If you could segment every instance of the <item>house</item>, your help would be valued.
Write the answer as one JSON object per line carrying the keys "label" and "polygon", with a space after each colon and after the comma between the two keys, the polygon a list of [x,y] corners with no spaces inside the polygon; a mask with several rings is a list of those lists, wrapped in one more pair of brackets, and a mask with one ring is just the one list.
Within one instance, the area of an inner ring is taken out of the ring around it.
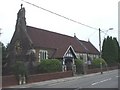
{"label": "house", "polygon": [[34,27],[30,26],[27,26],[26,23],[25,12],[25,8],[21,7],[21,8],[18,13],[16,24],[15,31],[10,43],[9,50],[10,63],[12,64],[15,63],[16,60],[21,60],[25,62],[40,62],[41,60],[48,59],[57,59],[61,60],[61,61],[63,65],[64,70],[67,70],[72,69],[68,67],[72,64],[73,66],[74,64],[74,60],[77,59],[81,59],[85,60],[86,63],[88,60],[92,60],[94,58],[98,58],[99,56],[99,52],[90,41],[85,41],[79,40],[76,36],[72,37],[67,35],[60,34],[55,32],[52,32],[47,30]]}

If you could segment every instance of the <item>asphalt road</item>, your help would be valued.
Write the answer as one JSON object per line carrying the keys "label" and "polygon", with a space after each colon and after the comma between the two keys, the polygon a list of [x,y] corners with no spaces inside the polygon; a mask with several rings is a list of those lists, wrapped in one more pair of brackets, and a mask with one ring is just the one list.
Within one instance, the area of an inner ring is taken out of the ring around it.
{"label": "asphalt road", "polygon": [[87,75],[79,76],[68,78],[61,79],[55,80],[46,81],[42,82],[36,83],[25,85],[24,85],[13,87],[11,88],[20,88],[18,87],[23,88],[77,88],[73,90],[78,90],[84,88],[118,88],[118,79],[120,76],[118,74],[118,70],[111,70],[113,71],[108,71],[103,73],[103,74],[98,73],[96,74],[91,74]]}
{"label": "asphalt road", "polygon": [[112,70],[114,71],[110,71],[102,74],[103,75],[99,74],[93,75],[89,75],[85,77],[80,77],[80,76],[76,78],[64,81],[61,81],[54,83],[51,82],[51,83],[43,85],[39,85],[39,84],[31,87],[34,88],[118,88],[118,76],[119,78],[118,74],[118,70]]}

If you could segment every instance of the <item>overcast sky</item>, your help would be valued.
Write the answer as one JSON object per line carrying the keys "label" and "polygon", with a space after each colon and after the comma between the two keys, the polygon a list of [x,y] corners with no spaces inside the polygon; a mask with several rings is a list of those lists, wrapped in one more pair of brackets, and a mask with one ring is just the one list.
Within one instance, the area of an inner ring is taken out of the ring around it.
{"label": "overcast sky", "polygon": [[[74,36],[74,32],[80,40],[83,40],[88,41],[88,38],[91,42],[97,48],[99,48],[99,44],[98,31],[84,26],[70,21],[63,18],[50,13],[43,10],[35,7],[24,2],[20,0],[1,0],[0,5],[0,26],[2,34],[1,33],[0,39],[5,45],[10,42],[11,39],[15,30],[15,26],[17,18],[17,13],[21,7],[20,8],[21,3],[22,3],[26,10],[26,19],[27,25],[52,31],[67,35],[72,36]],[[114,28],[114,30],[110,31],[107,32],[107,34],[106,36],[103,32],[102,35],[102,40],[108,35],[115,37],[118,39],[118,1],[120,0],[25,0],[27,1],[54,12],[72,19],[82,23],[99,29],[100,28],[104,31],[109,29],[110,28]]]}

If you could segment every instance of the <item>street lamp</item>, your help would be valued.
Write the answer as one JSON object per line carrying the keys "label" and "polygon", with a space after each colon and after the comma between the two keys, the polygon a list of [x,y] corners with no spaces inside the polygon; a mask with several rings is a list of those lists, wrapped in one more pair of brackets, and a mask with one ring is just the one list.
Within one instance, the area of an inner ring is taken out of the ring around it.
{"label": "street lamp", "polygon": [[[99,27],[99,43],[100,55],[99,57],[101,58],[101,53],[102,55],[101,48],[101,29]],[[102,67],[102,62],[100,62],[100,64],[101,74],[103,74]],[[109,28],[105,34],[108,34],[106,33],[110,30],[113,30],[113,28]]]}

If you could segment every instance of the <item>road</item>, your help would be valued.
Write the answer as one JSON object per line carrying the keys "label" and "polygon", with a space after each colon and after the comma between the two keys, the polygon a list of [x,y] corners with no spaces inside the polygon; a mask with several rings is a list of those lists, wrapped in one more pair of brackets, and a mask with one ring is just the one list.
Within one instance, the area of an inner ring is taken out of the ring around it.
{"label": "road", "polygon": [[96,74],[91,74],[87,75],[79,76],[68,78],[63,79],[53,80],[42,82],[32,84],[28,85],[24,85],[20,87],[22,88],[23,86],[23,88],[27,87],[25,88],[78,88],[75,90],[79,89],[78,90],[82,88],[118,88],[118,79],[120,76],[118,74],[118,70],[111,70],[113,71],[108,71],[103,73],[103,74],[98,73]]}

